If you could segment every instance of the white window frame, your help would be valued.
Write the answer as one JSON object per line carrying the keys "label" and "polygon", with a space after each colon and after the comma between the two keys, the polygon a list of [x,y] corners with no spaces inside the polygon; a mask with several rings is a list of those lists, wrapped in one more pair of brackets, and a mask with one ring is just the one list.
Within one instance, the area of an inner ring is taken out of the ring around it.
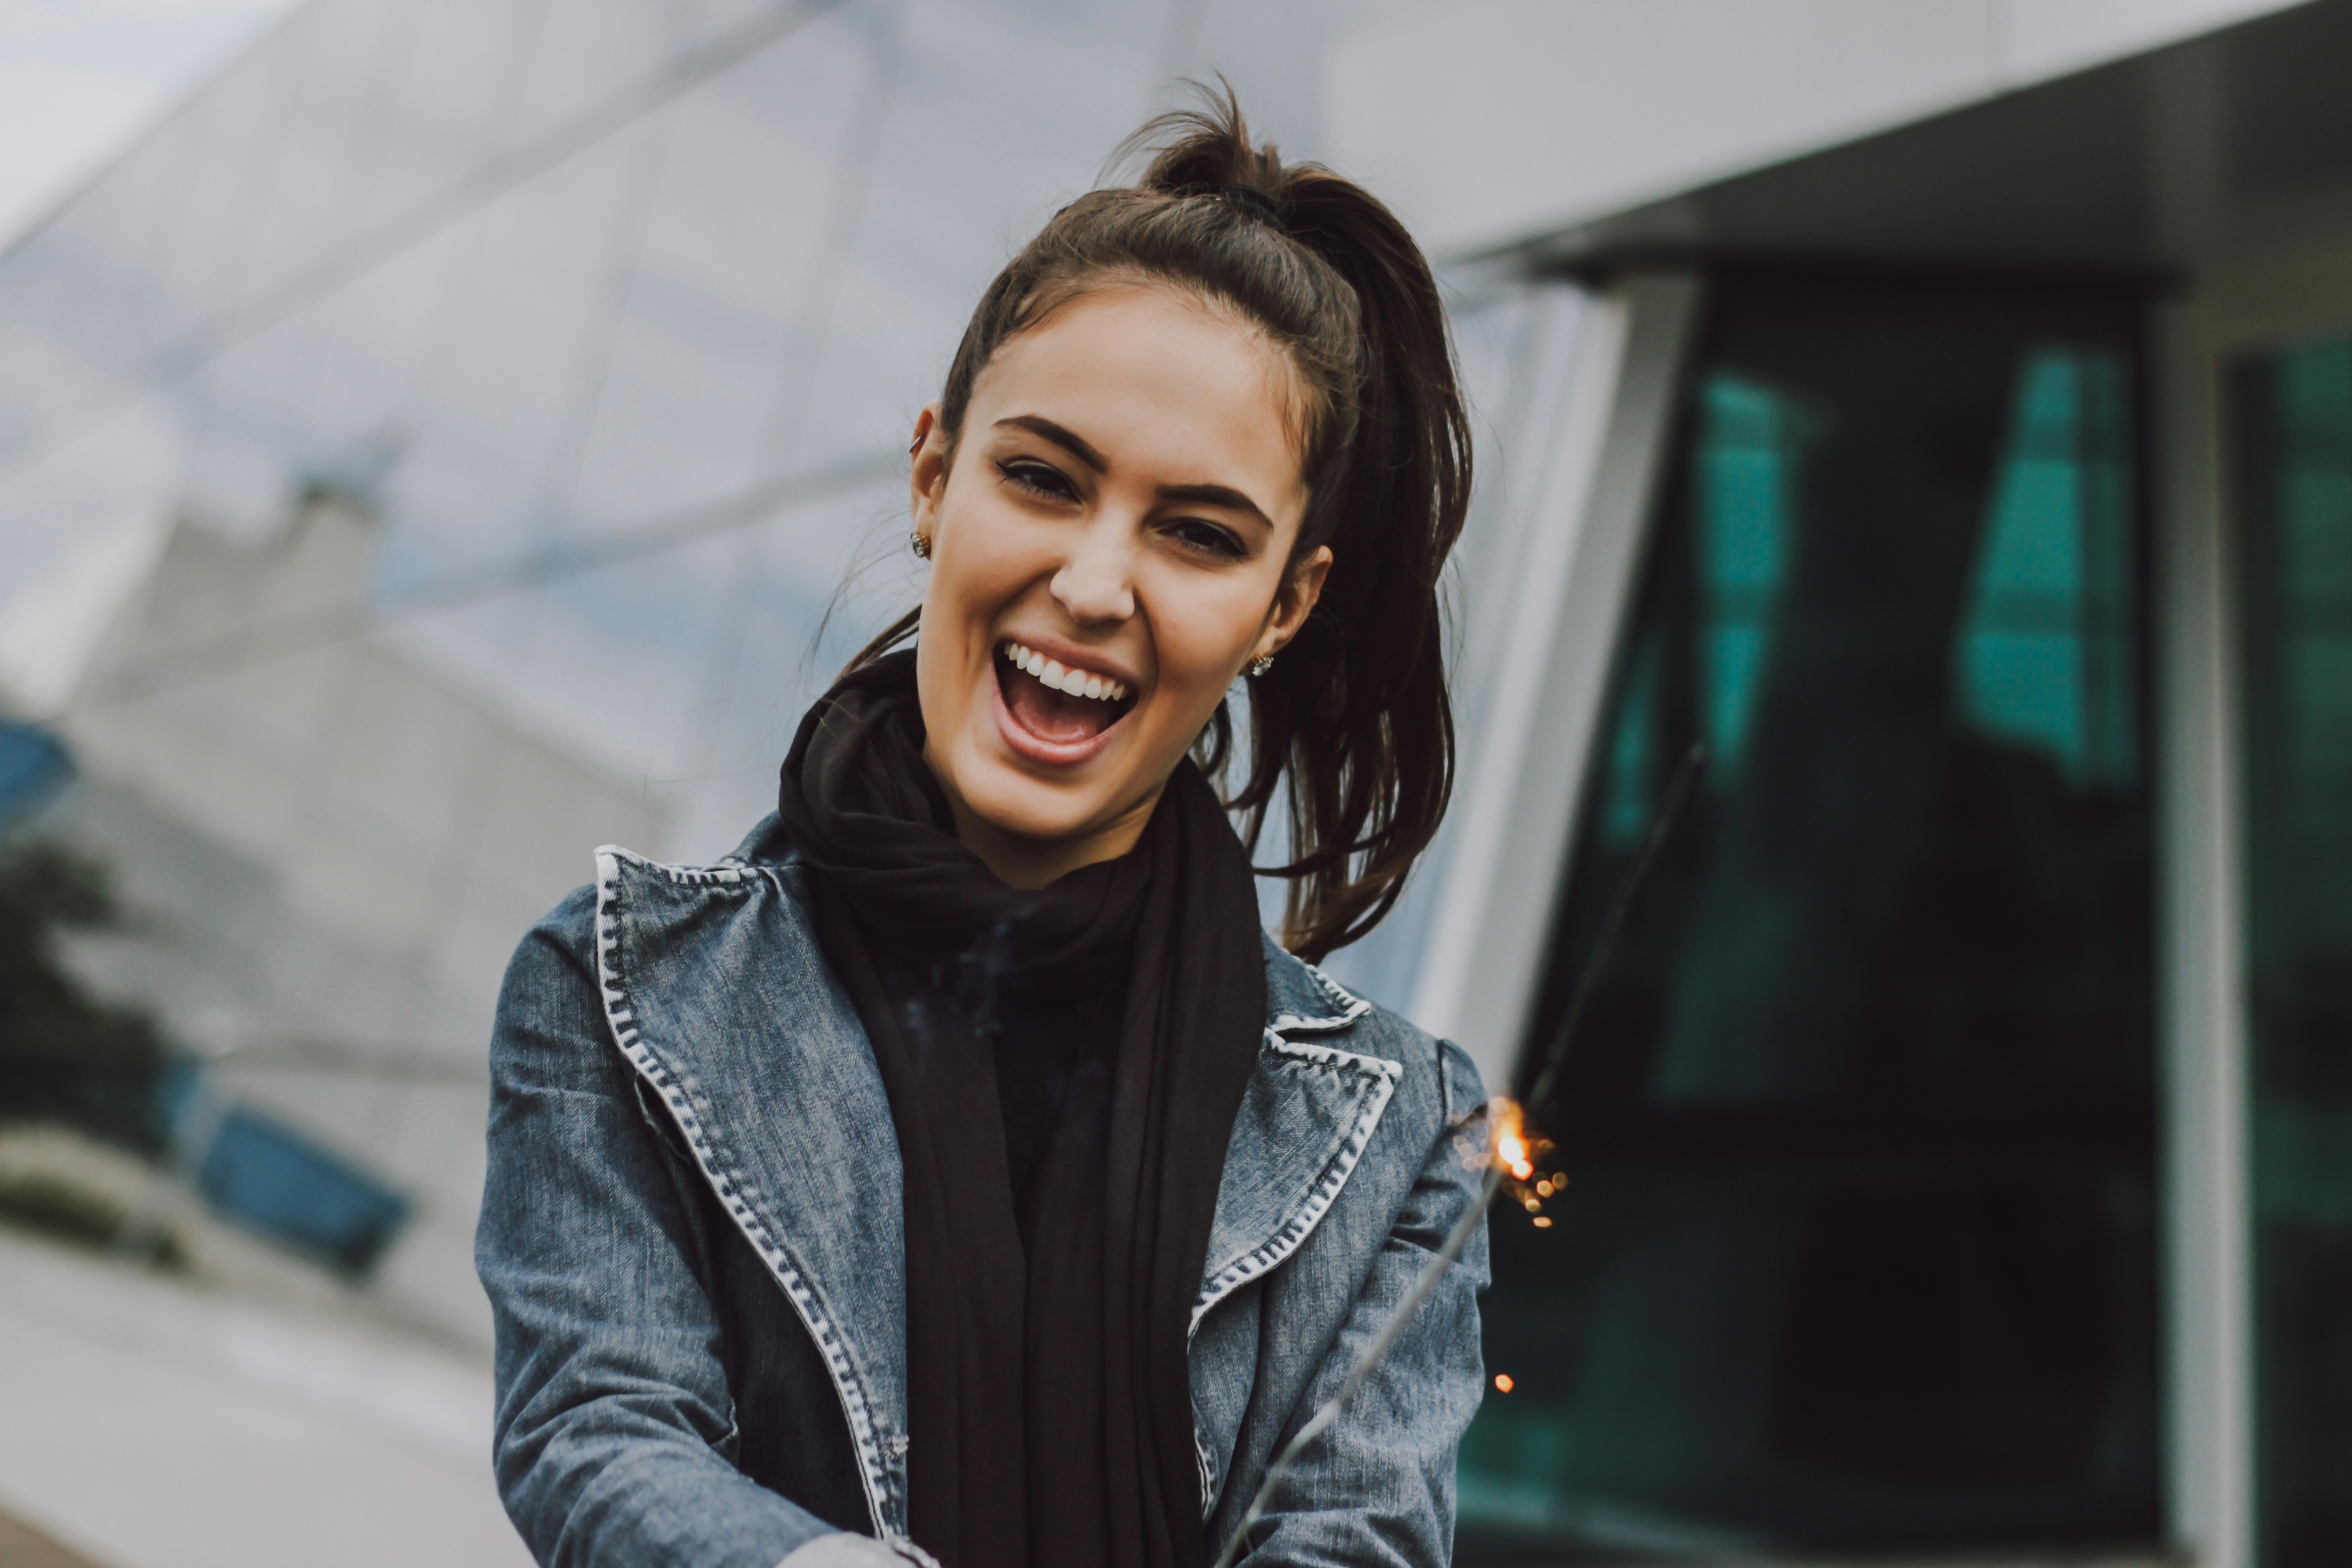
{"label": "white window frame", "polygon": [[2191,296],[2158,310],[2156,336],[2157,570],[2154,582],[2158,712],[2159,1017],[2166,1090],[2168,1532],[2177,1550],[2201,1568],[2252,1568],[2257,1559],[2255,1324],[2249,1009],[2246,974],[2242,674],[2238,558],[2242,522],[2235,514],[2224,423],[2227,372],[2247,355],[2352,332],[2352,247],[2309,247],[2202,273]]}
{"label": "white window frame", "polygon": [[1508,565],[1516,580],[1494,647],[1493,689],[1462,764],[1466,789],[1454,803],[1454,831],[1412,1001],[1411,1016],[1431,1031],[1461,1043],[1495,1092],[1507,1087],[1526,1030],[1580,812],[1589,755],[1652,514],[1704,289],[1695,274],[1674,271],[1624,275],[1596,292],[1578,337],[1574,370],[1552,410],[1538,409],[1524,428],[1536,501],[1518,536],[1525,547]]}
{"label": "white window frame", "polygon": [[[2150,759],[2156,794],[2158,1047],[2164,1101],[2161,1145],[2167,1536],[2198,1568],[2252,1568],[2255,1557],[2252,1237],[2236,576],[2221,426],[2221,375],[2244,353],[2352,331],[2352,249],[2215,275],[2189,299],[2158,309],[2149,375],[2154,733]],[[1465,758],[1465,792],[1412,1002],[1413,1016],[1467,1048],[1494,1089],[1506,1086],[1527,1029],[1612,670],[1655,505],[1705,290],[1695,275],[1667,271],[1624,276],[1592,298],[1570,382],[1522,430],[1521,440],[1547,444],[1500,635],[1492,704]]]}

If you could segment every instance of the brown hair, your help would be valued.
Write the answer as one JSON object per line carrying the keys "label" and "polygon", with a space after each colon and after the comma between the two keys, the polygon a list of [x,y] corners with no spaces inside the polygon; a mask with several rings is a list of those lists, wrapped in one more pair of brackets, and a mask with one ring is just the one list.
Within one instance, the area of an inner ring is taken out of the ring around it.
{"label": "brown hair", "polygon": [[[1059,211],[990,284],[964,333],[943,387],[940,426],[953,442],[980,375],[1003,344],[1088,289],[1130,279],[1171,284],[1262,330],[1295,367],[1305,399],[1297,433],[1308,505],[1290,564],[1329,543],[1335,558],[1315,611],[1270,671],[1249,680],[1247,778],[1227,798],[1254,852],[1278,785],[1286,790],[1295,855],[1259,873],[1290,879],[1284,945],[1313,961],[1364,935],[1392,909],[1413,861],[1434,836],[1451,793],[1454,740],[1443,656],[1438,578],[1463,524],[1472,480],[1469,430],[1439,294],[1425,258],[1394,216],[1366,190],[1316,163],[1284,164],[1273,145],[1255,146],[1229,86],[1196,110],[1163,115],[1143,127],[1113,159],[1151,153],[1137,184],[1092,191]],[[1222,779],[1234,752],[1232,715],[1222,702],[1194,752],[1210,776]],[[914,633],[918,615],[908,613],[860,654],[853,668]]]}

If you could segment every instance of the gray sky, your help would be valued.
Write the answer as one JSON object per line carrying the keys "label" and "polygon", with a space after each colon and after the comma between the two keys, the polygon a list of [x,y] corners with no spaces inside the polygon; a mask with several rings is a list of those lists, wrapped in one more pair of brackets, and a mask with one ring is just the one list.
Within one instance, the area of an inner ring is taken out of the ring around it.
{"label": "gray sky", "polygon": [[291,7],[291,0],[0,0],[0,247],[128,143],[197,82]]}

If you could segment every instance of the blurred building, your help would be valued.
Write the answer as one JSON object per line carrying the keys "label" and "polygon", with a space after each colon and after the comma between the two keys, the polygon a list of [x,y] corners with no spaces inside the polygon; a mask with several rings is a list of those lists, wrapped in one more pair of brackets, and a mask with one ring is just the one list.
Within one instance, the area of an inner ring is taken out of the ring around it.
{"label": "blurred building", "polygon": [[1385,0],[1070,6],[1041,1],[316,0],[0,258],[0,685],[73,749],[82,773],[49,821],[112,861],[151,921],[84,958],[104,983],[152,1003],[219,1082],[380,1174],[415,1205],[373,1289],[407,1313],[480,1335],[462,1243],[478,1167],[483,1027],[504,952],[608,838],[677,860],[722,854],[767,806],[777,761],[824,672],[913,591],[898,547],[903,439],[988,275],[1185,71],[1222,67],[1276,140],[1366,177],[1444,260],[1482,435],[1480,502],[1456,578],[1465,764],[1453,823],[1396,919],[1333,970],[1467,1045],[1499,1085],[1548,1047],[1618,882],[1694,745],[1706,760],[1550,1104],[1531,1108],[1565,1191],[1496,1220],[1488,1400],[1464,1455],[1461,1559],[1488,1565],[1655,1557],[1998,1560],[2056,1552],[2284,1568],[2352,1561],[2352,0]]}
{"label": "blurred building", "polygon": [[[544,912],[546,888],[577,879],[577,843],[586,836],[658,842],[666,818],[632,779],[390,642],[358,635],[379,526],[363,504],[314,487],[289,499],[288,515],[271,535],[248,542],[168,511],[92,542],[0,609],[0,679],[42,709],[82,772],[51,823],[105,862],[132,918],[81,956],[110,987],[159,1007],[186,1047],[212,1060],[206,1100],[258,1104],[362,1157],[415,1217],[374,1282],[431,1321],[465,1331],[483,1312],[470,1270],[472,1214],[482,1184],[483,1014],[515,931]],[[315,1241],[373,1261],[370,1240],[339,1249],[331,1228]],[[317,1170],[287,1168],[288,1181],[315,1185]]]}

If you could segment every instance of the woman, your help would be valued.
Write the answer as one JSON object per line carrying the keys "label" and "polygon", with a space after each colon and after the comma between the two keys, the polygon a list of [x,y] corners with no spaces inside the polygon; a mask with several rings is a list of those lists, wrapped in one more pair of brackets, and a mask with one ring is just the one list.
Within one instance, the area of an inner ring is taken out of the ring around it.
{"label": "woman", "polygon": [[[1292,1430],[1329,1393],[1475,1192],[1463,1134],[1483,1095],[1465,1057],[1344,991],[1307,964],[1381,918],[1444,809],[1452,744],[1434,590],[1469,489],[1467,433],[1436,291],[1419,250],[1359,186],[1254,147],[1232,101],[1146,129],[1169,137],[1138,186],[1091,193],[1058,214],[990,287],[912,443],[913,551],[932,563],[921,605],[866,649],[806,717],[783,768],[779,811],[718,867],[680,869],[605,849],[597,876],[523,941],[499,1003],[480,1271],[498,1314],[498,1477],[510,1514],[542,1563],[766,1568],[936,1562],[956,1568],[1197,1568],[1215,1556]],[[1442,1563],[1450,1554],[1454,1447],[1478,1400],[1483,1242],[1455,1266],[1372,1381],[1282,1483],[1252,1541],[1252,1563]],[[1297,846],[1284,951],[1259,929],[1248,853],[1211,786],[1232,741],[1224,695],[1247,678],[1247,837],[1285,787]]]}

